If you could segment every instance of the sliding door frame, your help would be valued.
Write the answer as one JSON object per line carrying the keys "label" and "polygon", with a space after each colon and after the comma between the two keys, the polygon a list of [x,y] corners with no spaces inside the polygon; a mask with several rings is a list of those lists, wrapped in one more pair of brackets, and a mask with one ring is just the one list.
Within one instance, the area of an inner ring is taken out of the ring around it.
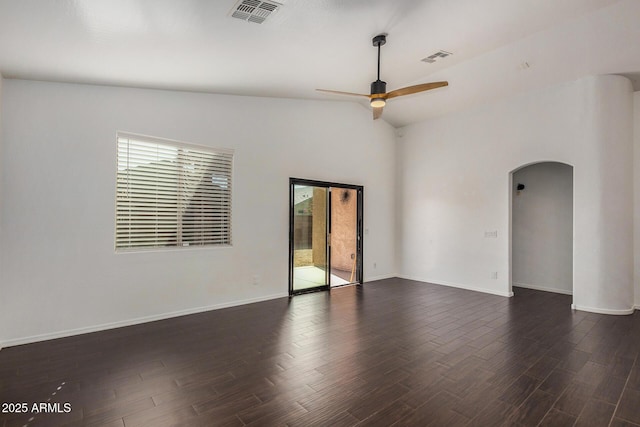
{"label": "sliding door frame", "polygon": [[[364,187],[360,185],[346,184],[333,182],[312,180],[297,178],[289,178],[289,278],[288,282],[289,296],[305,293],[328,290],[331,288],[330,280],[331,262],[331,245],[329,236],[331,232],[331,202],[330,189],[347,189],[356,190],[357,196],[356,255],[356,279],[355,284],[360,285],[363,283],[363,219],[364,197]],[[327,274],[329,279],[326,285],[313,288],[294,291],[293,287],[294,276],[294,189],[296,185],[306,185],[316,187],[323,187],[327,189],[327,216],[326,214],[327,230],[326,248],[327,254]]]}

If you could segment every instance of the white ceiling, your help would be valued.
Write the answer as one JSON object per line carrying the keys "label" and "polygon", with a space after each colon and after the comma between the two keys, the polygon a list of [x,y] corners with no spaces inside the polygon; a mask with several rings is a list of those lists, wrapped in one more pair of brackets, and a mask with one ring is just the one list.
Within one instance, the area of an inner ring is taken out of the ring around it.
{"label": "white ceiling", "polygon": [[[283,7],[263,24],[246,23],[228,16],[236,0],[0,0],[0,71],[3,77],[279,97],[359,101],[315,92],[315,87],[368,94],[370,82],[376,79],[376,51],[370,39],[378,33],[388,33],[388,42],[382,49],[382,77],[389,90],[428,81],[448,80],[451,86],[389,101],[382,118],[398,127],[455,110],[593,74],[625,73],[637,80],[640,74],[640,0],[281,0]],[[454,54],[432,65],[419,60],[441,49]]]}

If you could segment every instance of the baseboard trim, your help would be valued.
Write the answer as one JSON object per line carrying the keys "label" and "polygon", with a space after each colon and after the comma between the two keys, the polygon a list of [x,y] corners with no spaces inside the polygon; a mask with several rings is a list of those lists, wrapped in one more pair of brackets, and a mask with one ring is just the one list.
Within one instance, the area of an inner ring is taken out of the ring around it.
{"label": "baseboard trim", "polygon": [[567,290],[550,287],[540,286],[536,285],[532,285],[518,282],[513,282],[512,284],[513,286],[536,290],[548,292],[558,293],[568,295],[573,295],[572,291],[567,291]]}
{"label": "baseboard trim", "polygon": [[428,280],[423,278],[419,278],[414,276],[400,275],[398,277],[404,279],[418,281],[431,284],[450,287],[467,290],[489,294],[501,296],[506,297],[512,297],[514,292],[508,292],[498,291],[490,289],[457,284],[448,282]]}
{"label": "baseboard trim", "polygon": [[580,306],[575,304],[571,304],[571,308],[574,310],[590,312],[599,314],[616,315],[628,315],[633,314],[637,306],[633,307],[629,309],[603,309],[590,307]]}
{"label": "baseboard trim", "polygon": [[397,274],[390,274],[388,275],[384,275],[372,277],[369,277],[364,280],[364,283],[366,283],[381,280],[389,279],[399,277]]}
{"label": "baseboard trim", "polygon": [[80,328],[66,330],[50,333],[35,335],[31,336],[0,341],[0,348],[20,345],[83,334],[118,328],[167,319],[232,307],[276,299],[289,296],[287,293],[280,293],[265,296],[206,306],[143,317]]}

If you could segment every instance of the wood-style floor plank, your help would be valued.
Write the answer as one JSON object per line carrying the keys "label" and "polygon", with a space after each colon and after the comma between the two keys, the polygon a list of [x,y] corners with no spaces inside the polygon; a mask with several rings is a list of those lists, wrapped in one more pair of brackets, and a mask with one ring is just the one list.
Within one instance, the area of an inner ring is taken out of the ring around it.
{"label": "wood-style floor plank", "polygon": [[79,426],[95,425],[116,427],[223,426],[483,426],[583,426],[640,427],[640,315],[608,316],[570,310],[571,296],[516,288],[513,299],[400,279],[388,279],[372,283],[208,312],[123,328],[3,349],[0,353],[0,402],[70,403],[71,413],[0,414],[0,427]]}

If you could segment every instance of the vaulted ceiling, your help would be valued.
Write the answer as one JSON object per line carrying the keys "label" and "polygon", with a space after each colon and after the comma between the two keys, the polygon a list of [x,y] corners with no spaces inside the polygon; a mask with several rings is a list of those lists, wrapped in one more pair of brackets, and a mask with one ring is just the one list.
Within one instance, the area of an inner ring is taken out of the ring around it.
{"label": "vaulted ceiling", "polygon": [[[249,23],[229,16],[237,0],[0,0],[0,72],[3,77],[247,95],[357,102],[368,108],[367,101],[315,92],[316,87],[368,94],[370,82],[376,79],[376,51],[370,39],[380,33],[388,33],[388,42],[382,49],[382,77],[391,89],[431,81],[448,80],[451,86],[389,101],[383,117],[394,126],[402,126],[456,110],[594,74],[625,74],[636,80],[640,69],[640,0],[279,0],[282,6],[262,24]],[[452,54],[430,65],[420,60],[442,49]]]}

